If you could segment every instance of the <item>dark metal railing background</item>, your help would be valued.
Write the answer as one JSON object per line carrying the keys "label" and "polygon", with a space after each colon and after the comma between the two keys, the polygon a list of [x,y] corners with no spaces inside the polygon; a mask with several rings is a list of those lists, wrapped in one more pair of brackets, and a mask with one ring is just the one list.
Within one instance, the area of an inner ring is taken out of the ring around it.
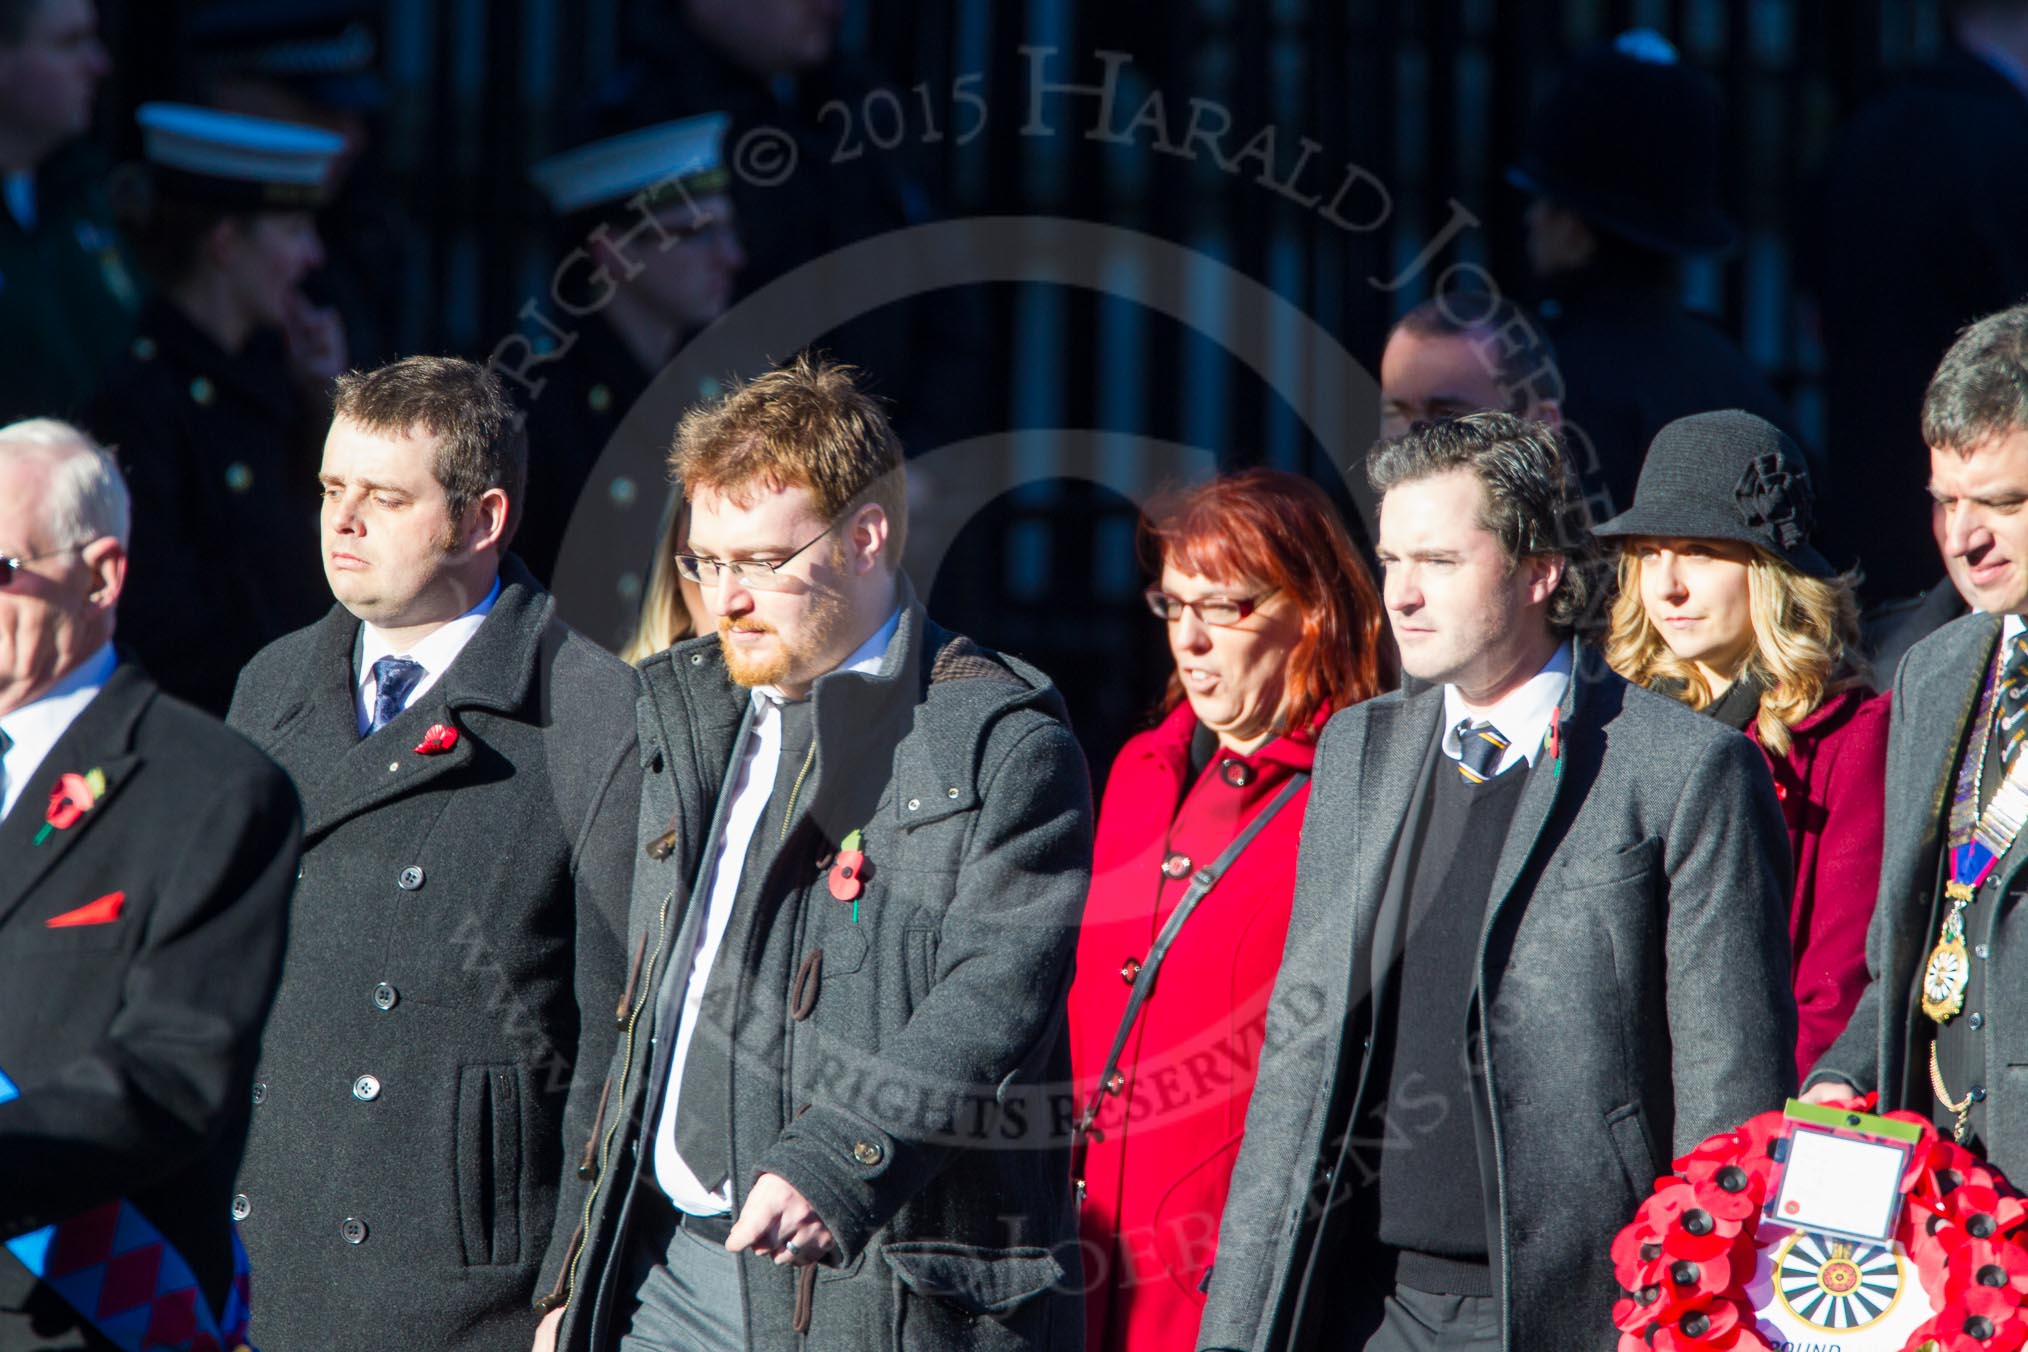
{"label": "dark metal railing background", "polygon": [[[957,112],[949,93],[964,76],[990,109],[983,135],[910,146],[947,215],[1049,214],[1112,223],[1181,244],[1274,289],[1371,371],[1390,319],[1421,298],[1434,271],[1461,262],[1519,284],[1521,199],[1502,183],[1530,109],[1572,49],[1635,24],[1656,27],[1722,82],[1731,110],[1730,202],[1748,237],[1736,256],[1692,270],[1687,292],[1736,334],[1794,404],[1807,434],[1821,436],[1820,355],[1796,276],[1811,173],[1840,117],[1886,73],[1935,49],[1941,0],[1567,0],[1220,0],[1182,5],[1151,0],[967,0],[906,4],[848,0],[842,41],[913,108],[924,85],[946,130]],[[1338,467],[1372,432],[1371,395],[1348,387],[1334,445],[1319,444],[1291,414],[1288,394],[1340,378],[1298,326],[1250,336],[1219,332],[1220,294],[1206,292],[1199,333],[1097,292],[1030,284],[982,287],[992,373],[987,420],[1004,429],[1097,428],[1113,434],[1106,485],[1053,479],[1049,437],[1010,435],[992,472],[1013,489],[954,554],[937,591],[948,621],[1038,661],[1062,680],[1098,769],[1147,708],[1167,670],[1157,626],[1138,609],[1139,569],[1131,558],[1140,437],[1208,448],[1226,465],[1268,463],[1316,475],[1353,506]],[[412,224],[395,349],[485,353],[544,282],[555,246],[523,174],[530,160],[559,147],[571,114],[626,49],[623,0],[386,0],[380,19],[385,68],[393,90],[380,153]],[[1348,163],[1387,186],[1389,212],[1374,228],[1350,232],[1256,181],[1258,165],[1233,170],[1151,148],[1149,134],[1124,147],[1082,135],[1090,102],[1052,105],[1052,135],[1022,135],[1035,66],[1023,47],[1055,47],[1058,76],[1095,80],[1106,52],[1126,53],[1120,121],[1156,90],[1179,127],[1196,98],[1230,114],[1229,150],[1269,126],[1285,166],[1308,138],[1317,193]],[[113,108],[175,91],[190,58],[179,2],[104,0],[120,70],[108,95]],[[1474,218],[1409,286],[1381,289],[1462,211]],[[1236,336],[1275,353],[1272,381],[1254,377],[1226,353]],[[114,124],[108,136],[130,151],[132,136]]]}

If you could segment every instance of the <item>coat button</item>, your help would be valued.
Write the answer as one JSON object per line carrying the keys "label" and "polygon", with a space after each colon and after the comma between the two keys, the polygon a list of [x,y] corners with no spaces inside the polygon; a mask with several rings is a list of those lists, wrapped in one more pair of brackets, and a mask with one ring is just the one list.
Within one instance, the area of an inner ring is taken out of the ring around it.
{"label": "coat button", "polygon": [[865,1166],[871,1167],[879,1164],[884,1157],[884,1152],[878,1144],[861,1140],[853,1148],[853,1155],[856,1161]]}
{"label": "coat button", "polygon": [[906,805],[908,811],[918,811],[921,805],[920,800],[916,798],[910,798]]}
{"label": "coat button", "polygon": [[1778,783],[1775,786],[1775,791],[1779,801],[1785,801],[1789,795],[1788,786]]}
{"label": "coat button", "polygon": [[231,1216],[236,1221],[244,1221],[250,1216],[252,1209],[250,1198],[243,1194],[235,1194],[231,1200]]}
{"label": "coat button", "polygon": [[1988,944],[1980,944],[1975,947],[1974,952],[1977,959],[1984,960],[1989,959],[1990,953]]}
{"label": "coat button", "polygon": [[1974,1084],[1968,1090],[1968,1097],[1974,1102],[1982,1102],[1986,1097],[1986,1090],[1983,1086]]}
{"label": "coat button", "polygon": [[1130,957],[1124,961],[1120,969],[1120,974],[1124,982],[1130,985],[1135,981],[1141,969],[1142,965],[1140,961]]}
{"label": "coat button", "polygon": [[413,891],[421,888],[425,880],[424,870],[420,866],[412,865],[403,869],[397,878],[398,885],[402,890]]}
{"label": "coat button", "polygon": [[341,1225],[341,1235],[345,1243],[356,1245],[363,1243],[368,1235],[368,1228],[365,1222],[356,1218],[346,1218]]}
{"label": "coat button", "polygon": [[1254,781],[1255,773],[1252,767],[1242,761],[1234,759],[1226,759],[1220,766],[1220,776],[1226,784],[1235,788],[1245,788]]}
{"label": "coat button", "polygon": [[1977,1030],[1983,1027],[1985,1022],[1982,1013],[1974,1012],[1969,1017],[1968,1022],[1970,1029]]}
{"label": "coat button", "polygon": [[957,786],[947,787],[947,798],[954,801],[960,798],[961,792]]}
{"label": "coat button", "polygon": [[374,1075],[368,1074],[357,1078],[352,1087],[353,1096],[360,1102],[371,1102],[377,1099],[381,1092],[381,1083]]}
{"label": "coat button", "polygon": [[1181,879],[1189,875],[1193,867],[1193,861],[1185,854],[1179,852],[1170,854],[1161,865],[1162,874],[1171,879]]}
{"label": "coat button", "polygon": [[1107,1078],[1104,1087],[1108,1094],[1116,1096],[1122,1092],[1125,1082],[1123,1073],[1116,1069]]}
{"label": "coat button", "polygon": [[299,883],[304,878],[305,869],[303,865],[299,863],[298,869],[296,871],[296,879]]}
{"label": "coat button", "polygon": [[263,1103],[267,1095],[267,1085],[262,1081],[256,1081],[252,1084],[250,1094],[252,1103],[257,1106]]}
{"label": "coat button", "polygon": [[376,1008],[384,1012],[392,1010],[398,1002],[399,996],[397,990],[391,985],[384,982],[376,986],[373,995],[373,1002]]}
{"label": "coat button", "polygon": [[694,667],[703,665],[704,658],[702,653],[693,653],[690,658],[691,665]]}

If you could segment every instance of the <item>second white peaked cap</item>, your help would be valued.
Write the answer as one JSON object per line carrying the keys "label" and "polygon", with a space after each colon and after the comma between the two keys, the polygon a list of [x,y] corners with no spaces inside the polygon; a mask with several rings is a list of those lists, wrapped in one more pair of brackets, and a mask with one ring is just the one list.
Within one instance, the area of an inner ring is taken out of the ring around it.
{"label": "second white peaked cap", "polygon": [[660,189],[654,196],[658,201],[684,193],[699,194],[722,191],[728,181],[722,145],[731,120],[728,114],[714,113],[685,118],[593,142],[543,160],[532,167],[529,176],[557,214],[565,216],[631,198],[645,190]]}
{"label": "second white peaked cap", "polygon": [[142,130],[145,159],[157,168],[224,193],[240,192],[252,200],[280,205],[315,204],[326,191],[332,162],[345,145],[344,137],[320,128],[184,104],[153,102],[141,105],[135,117]]}

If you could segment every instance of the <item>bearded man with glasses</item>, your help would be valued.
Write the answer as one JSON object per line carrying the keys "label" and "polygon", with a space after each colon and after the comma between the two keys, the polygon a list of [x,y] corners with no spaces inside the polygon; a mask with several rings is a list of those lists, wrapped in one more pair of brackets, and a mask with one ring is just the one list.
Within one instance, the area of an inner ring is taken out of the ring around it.
{"label": "bearded man with glasses", "polygon": [[645,661],[638,727],[646,769],[620,1048],[611,1065],[604,1116],[580,1160],[594,1190],[538,1348],[713,1351],[792,1346],[855,1348],[909,1347],[1051,1349],[1077,1346],[1081,1281],[1069,1182],[1064,1005],[1089,867],[1091,814],[1086,766],[1047,676],[932,623],[898,565],[907,523],[900,447],[879,405],[857,387],[851,368],[804,358],[752,381],[684,419],[671,462],[692,511],[681,573],[698,584],[718,628]]}

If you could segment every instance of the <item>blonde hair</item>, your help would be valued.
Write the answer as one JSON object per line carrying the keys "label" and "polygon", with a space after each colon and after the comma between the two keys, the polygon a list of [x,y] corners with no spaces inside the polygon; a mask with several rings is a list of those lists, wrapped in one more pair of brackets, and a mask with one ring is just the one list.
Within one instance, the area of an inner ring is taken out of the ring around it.
{"label": "blonde hair", "polygon": [[[1773,753],[1786,755],[1791,745],[1790,730],[1816,710],[1828,697],[1864,685],[1868,671],[1860,654],[1855,575],[1848,574],[1832,579],[1812,578],[1757,546],[1747,564],[1750,617],[1755,640],[1740,674],[1751,674],[1762,689],[1755,726],[1762,744]],[[1663,683],[1680,683],[1679,698],[1693,709],[1706,709],[1718,696],[1693,663],[1675,657],[1648,615],[1640,590],[1641,564],[1636,541],[1625,543],[1618,563],[1618,590],[1611,608],[1605,650],[1608,663],[1627,680],[1652,688]]]}
{"label": "blonde hair", "polygon": [[637,627],[620,652],[621,659],[636,666],[680,641],[693,636],[690,615],[682,597],[680,576],[674,558],[686,531],[688,508],[680,493],[672,494],[643,598]]}
{"label": "blonde hair", "polygon": [[735,386],[718,401],[690,410],[678,427],[669,463],[688,500],[707,488],[744,507],[761,492],[799,487],[809,491],[820,514],[833,521],[863,503],[878,503],[885,511],[889,522],[886,553],[891,567],[898,566],[906,536],[907,508],[901,446],[879,401],[859,387],[857,368],[804,353],[783,366]]}

